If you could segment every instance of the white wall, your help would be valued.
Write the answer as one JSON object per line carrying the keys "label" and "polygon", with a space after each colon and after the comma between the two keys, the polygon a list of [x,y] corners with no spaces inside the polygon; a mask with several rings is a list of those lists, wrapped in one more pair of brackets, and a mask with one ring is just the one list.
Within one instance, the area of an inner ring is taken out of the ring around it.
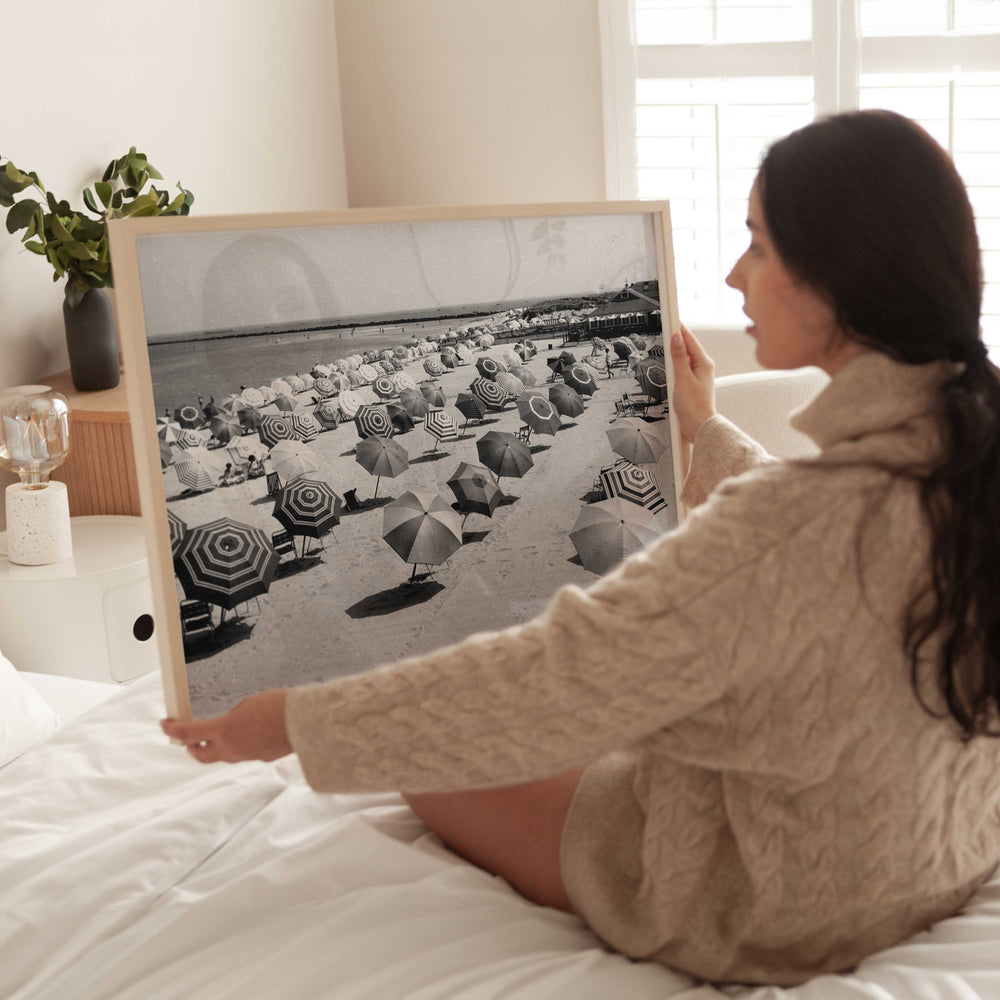
{"label": "white wall", "polygon": [[351,206],[426,204],[466,205],[556,201],[597,201],[605,198],[598,0],[335,0],[349,196]]}
{"label": "white wall", "polygon": [[[171,188],[178,180],[195,193],[194,213],[205,214],[342,208],[347,205],[333,1],[327,0],[32,0],[3,3],[0,18],[0,64],[3,68],[4,97],[0,104],[0,151],[24,170],[36,170],[48,189],[82,209],[81,189],[100,176],[108,162],[134,145],[147,154]],[[62,293],[44,260],[23,250],[16,237],[0,227],[0,387],[36,381],[67,368],[61,310]],[[0,487],[12,481],[0,472]]]}

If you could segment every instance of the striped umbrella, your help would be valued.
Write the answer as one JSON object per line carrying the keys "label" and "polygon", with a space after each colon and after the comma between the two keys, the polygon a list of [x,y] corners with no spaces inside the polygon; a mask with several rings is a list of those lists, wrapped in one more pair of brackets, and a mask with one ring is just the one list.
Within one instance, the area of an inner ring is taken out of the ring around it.
{"label": "striped umbrella", "polygon": [[439,376],[443,374],[445,369],[440,360],[434,357],[426,357],[422,363],[425,372],[433,377]]}
{"label": "striped umbrella", "polygon": [[466,392],[458,393],[455,404],[456,409],[466,418],[466,423],[473,419],[478,420],[482,420],[487,415],[487,408],[484,402],[476,395]]}
{"label": "striped umbrella", "polygon": [[442,495],[426,491],[406,491],[383,510],[383,538],[404,561],[414,565],[411,580],[415,574],[417,565],[439,565],[462,546],[462,529],[459,515]]}
{"label": "striped umbrella", "polygon": [[584,412],[584,407],[582,399],[575,389],[565,384],[556,383],[549,387],[549,399],[562,416],[573,417],[578,416]]}
{"label": "striped umbrella", "polygon": [[160,440],[167,443],[171,443],[175,442],[183,429],[177,421],[167,417],[161,417],[157,419],[157,435]]}
{"label": "striped umbrella", "polygon": [[258,408],[264,405],[267,401],[265,395],[258,388],[246,388],[241,391],[241,397],[248,406]]}
{"label": "striped umbrella", "polygon": [[436,451],[438,443],[442,441],[451,441],[458,440],[459,434],[456,420],[443,410],[429,411],[425,419],[425,428],[430,435],[435,438],[434,450]]}
{"label": "striped umbrella", "polygon": [[272,448],[281,441],[296,440],[296,436],[288,417],[276,414],[264,414],[261,419],[258,430],[260,442],[265,448]]}
{"label": "striped umbrella", "polygon": [[503,494],[493,474],[486,467],[462,461],[446,483],[455,495],[458,509],[462,514],[477,513],[490,517],[503,498]]}
{"label": "striped umbrella", "polygon": [[392,424],[384,408],[368,404],[361,404],[354,416],[354,420],[359,438],[363,439],[372,436],[390,437],[394,432]]}
{"label": "striped umbrella", "polygon": [[606,429],[607,436],[614,451],[629,462],[637,465],[654,464],[668,448],[669,440],[663,433],[667,426],[665,421],[650,422],[633,417],[627,417],[615,422],[613,426]]}
{"label": "striped umbrella", "polygon": [[168,442],[160,440],[159,443],[159,449],[161,461],[161,470],[164,470],[174,462],[176,453],[173,447]]}
{"label": "striped umbrella", "polygon": [[270,451],[269,456],[273,467],[283,483],[288,483],[302,475],[308,475],[318,471],[319,467],[316,457],[309,445],[299,440],[287,440],[278,442]]}
{"label": "striped umbrella", "polygon": [[298,440],[309,442],[315,439],[321,431],[321,426],[314,417],[312,412],[305,409],[300,409],[288,415],[288,420],[295,436]]}
{"label": "striped umbrella", "polygon": [[187,404],[179,408],[174,411],[174,418],[176,422],[180,424],[182,428],[196,428],[202,426],[205,421],[204,415],[199,408],[191,404]]}
{"label": "striped umbrella", "polygon": [[182,450],[176,455],[173,467],[179,481],[185,486],[197,492],[204,492],[218,486],[224,472],[224,466],[220,457],[202,446]]}
{"label": "striped umbrella", "polygon": [[476,362],[476,367],[483,377],[494,379],[501,371],[505,370],[501,363],[492,358],[486,357],[480,357]]}
{"label": "striped umbrella", "polygon": [[649,357],[658,358],[665,358],[665,349],[662,340],[657,340],[653,345],[649,347],[647,353]]}
{"label": "striped umbrella", "polygon": [[620,498],[655,512],[666,509],[667,503],[650,472],[645,468],[622,459],[611,466],[601,470],[599,477],[607,498]]}
{"label": "striped umbrella", "polygon": [[408,389],[416,389],[416,383],[412,377],[407,373],[402,371],[398,371],[391,377],[395,387],[398,392]]}
{"label": "striped umbrella", "polygon": [[372,389],[381,399],[387,399],[395,395],[397,391],[392,378],[385,374],[381,374],[372,381]]}
{"label": "striped umbrella", "polygon": [[498,479],[502,476],[520,478],[532,467],[533,463],[530,451],[526,445],[518,440],[516,436],[507,432],[489,431],[477,441],[477,451],[481,462],[497,475]]}
{"label": "striped umbrella", "polygon": [[501,372],[496,376],[495,383],[499,386],[511,397],[516,399],[524,392],[525,386],[523,382],[509,372]]}
{"label": "striped umbrella", "polygon": [[482,401],[488,409],[502,409],[504,405],[510,398],[504,389],[496,382],[485,377],[481,377],[474,380],[470,385],[470,391]]}
{"label": "striped umbrella", "polygon": [[314,379],[313,387],[320,396],[326,397],[334,395],[337,389],[333,381],[328,376],[322,376]]}
{"label": "striped umbrella", "polygon": [[176,557],[177,553],[184,538],[188,531],[188,527],[185,521],[168,507],[167,512],[168,529],[172,555]]}
{"label": "striped umbrella", "polygon": [[649,510],[620,498],[614,498],[583,506],[570,534],[570,538],[584,567],[593,573],[605,574],[628,556],[655,542],[665,530],[665,524]]}
{"label": "striped umbrella", "polygon": [[[272,514],[292,535],[315,538],[319,538],[339,523],[344,501],[328,483],[317,477],[301,476],[281,489],[276,498]],[[302,555],[305,556],[305,542],[303,541]]]}
{"label": "striped umbrella", "polygon": [[366,383],[371,383],[383,372],[369,363],[366,363],[359,366],[358,370],[358,374],[363,378]]}
{"label": "striped umbrella", "polygon": [[180,545],[174,561],[175,570],[187,598],[207,601],[227,610],[267,592],[276,572],[279,560],[265,533],[259,529],[226,516],[189,530]]}
{"label": "striped umbrella", "polygon": [[176,436],[174,443],[178,448],[188,450],[192,448],[203,447],[206,443],[206,436],[201,430],[197,430],[193,428],[183,428],[180,433]]}
{"label": "striped umbrella", "polygon": [[561,424],[561,419],[554,405],[543,396],[536,393],[523,394],[518,400],[517,407],[522,419],[532,431],[544,434],[555,435]]}
{"label": "striped umbrella", "polygon": [[355,460],[370,473],[376,475],[377,481],[374,495],[376,498],[381,477],[394,478],[409,467],[408,455],[405,449],[394,440],[385,437],[373,435],[362,440],[355,449]]}

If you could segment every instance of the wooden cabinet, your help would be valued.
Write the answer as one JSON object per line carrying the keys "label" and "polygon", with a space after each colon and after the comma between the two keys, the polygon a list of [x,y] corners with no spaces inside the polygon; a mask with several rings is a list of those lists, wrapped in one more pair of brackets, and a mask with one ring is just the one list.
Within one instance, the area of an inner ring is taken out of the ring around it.
{"label": "wooden cabinet", "polygon": [[71,515],[77,517],[92,515],[140,515],[140,507],[124,378],[115,389],[93,392],[79,392],[74,388],[70,374],[67,370],[40,381],[67,396],[70,407],[70,454],[66,462],[50,478],[66,483]]}

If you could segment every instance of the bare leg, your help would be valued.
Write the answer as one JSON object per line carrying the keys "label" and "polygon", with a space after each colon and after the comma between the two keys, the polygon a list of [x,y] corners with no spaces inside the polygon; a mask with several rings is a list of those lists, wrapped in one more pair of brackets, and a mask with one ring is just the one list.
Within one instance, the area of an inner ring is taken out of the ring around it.
{"label": "bare leg", "polygon": [[573,912],[562,879],[559,861],[559,851],[563,827],[581,772],[575,771],[534,782],[500,788],[451,793],[430,793],[404,796],[412,809],[454,851],[480,867],[504,878],[525,897],[542,905]]}

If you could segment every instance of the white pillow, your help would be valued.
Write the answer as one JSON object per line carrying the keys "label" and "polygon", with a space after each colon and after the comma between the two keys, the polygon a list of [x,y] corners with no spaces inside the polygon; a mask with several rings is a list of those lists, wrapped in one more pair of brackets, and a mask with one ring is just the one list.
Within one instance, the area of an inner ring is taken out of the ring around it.
{"label": "white pillow", "polygon": [[20,676],[14,666],[0,653],[0,768],[4,765],[47,738],[59,729],[61,721],[57,713],[31,685]]}

